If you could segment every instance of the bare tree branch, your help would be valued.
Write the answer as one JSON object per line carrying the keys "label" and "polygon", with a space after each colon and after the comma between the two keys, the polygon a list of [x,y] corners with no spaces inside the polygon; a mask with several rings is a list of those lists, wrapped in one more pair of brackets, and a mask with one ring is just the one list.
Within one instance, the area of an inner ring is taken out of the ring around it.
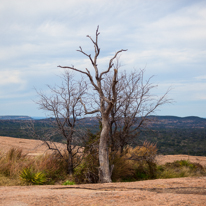
{"label": "bare tree branch", "polygon": [[124,51],[128,51],[123,49],[121,50],[120,50],[117,52],[116,53],[112,59],[110,60],[108,69],[100,74],[100,80],[104,74],[108,73],[113,66],[114,64],[113,65],[113,61],[117,56],[118,54]]}
{"label": "bare tree branch", "polygon": [[82,99],[80,99],[80,101],[84,108],[85,112],[85,114],[93,114],[99,112],[101,111],[99,109],[88,112],[85,105],[82,101]]}

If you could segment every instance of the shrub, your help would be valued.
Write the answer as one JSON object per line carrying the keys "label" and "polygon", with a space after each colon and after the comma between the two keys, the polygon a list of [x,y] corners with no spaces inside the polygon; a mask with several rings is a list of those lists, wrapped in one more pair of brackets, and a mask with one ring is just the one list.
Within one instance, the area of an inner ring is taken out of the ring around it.
{"label": "shrub", "polygon": [[160,178],[175,178],[182,177],[197,176],[201,176],[206,174],[206,172],[204,168],[198,163],[192,163],[188,160],[179,160],[171,163],[166,163],[165,165],[159,166],[157,168],[157,177]]}
{"label": "shrub", "polygon": [[35,161],[35,166],[37,171],[41,171],[46,174],[47,180],[48,178],[48,183],[50,182],[51,184],[56,181],[58,180],[62,180],[66,177],[67,173],[67,162],[63,159],[65,158],[60,158],[58,154],[48,154],[46,155],[37,157]]}
{"label": "shrub", "polygon": [[61,185],[75,185],[75,182],[67,180],[68,181],[66,181]]}
{"label": "shrub", "polygon": [[150,142],[145,141],[143,145],[144,146],[138,146],[134,148],[128,148],[128,152],[126,154],[127,158],[135,161],[136,163],[136,169],[135,167],[136,172],[136,176],[139,180],[140,177],[143,177],[147,179],[151,179],[156,178],[156,172],[157,172],[155,159],[157,154],[157,149],[156,144],[148,143]]}
{"label": "shrub", "polygon": [[0,174],[0,186],[10,186],[21,185],[21,182],[19,178],[11,178],[6,176],[2,174]]}
{"label": "shrub", "polygon": [[150,179],[150,178],[146,171],[141,171],[137,170],[136,173],[136,180],[145,180]]}
{"label": "shrub", "polygon": [[114,165],[114,168],[112,174],[112,181],[130,181],[135,180],[134,177],[135,172],[134,165],[134,161],[126,159],[125,153],[128,152],[124,150],[123,154],[122,154],[119,152],[110,155],[113,156],[111,163],[111,165]]}
{"label": "shrub", "polygon": [[0,173],[6,176],[7,177],[14,177],[18,176],[19,171],[27,164],[28,160],[25,155],[22,154],[22,150],[13,148],[12,148],[5,154],[1,154],[0,161]]}
{"label": "shrub", "polygon": [[74,172],[75,182],[80,183],[97,183],[99,179],[98,176],[98,168],[99,166],[98,155],[91,154],[87,154],[84,158],[81,164],[77,166],[74,170]]}
{"label": "shrub", "polygon": [[46,176],[43,172],[34,172],[32,168],[24,168],[20,174],[20,177],[22,181],[27,183],[28,184],[32,184],[39,185],[43,184],[47,181]]}
{"label": "shrub", "polygon": [[112,176],[112,180],[115,181],[132,181],[146,179],[151,179],[156,177],[156,166],[155,159],[157,152],[157,150],[156,145],[148,143],[149,142],[144,142],[143,146],[138,146],[134,148],[130,147],[126,147],[123,151],[123,153],[118,152],[114,154],[111,154],[112,158],[111,164],[113,164],[114,168]]}
{"label": "shrub", "polygon": [[75,182],[78,183],[97,183],[99,179],[98,174],[99,163],[98,154],[98,147],[99,137],[99,133],[95,134],[92,134],[88,129],[87,134],[88,139],[87,142],[86,141],[85,146],[83,154],[83,159],[81,163],[74,169],[74,174]]}
{"label": "shrub", "polygon": [[0,154],[0,172],[1,178],[0,182],[5,183],[2,182],[8,181],[8,185],[23,184],[44,184],[42,183],[52,184],[57,181],[65,179],[67,174],[66,171],[66,162],[61,158],[57,155],[53,154],[34,157],[23,155],[21,150],[11,148],[6,154]]}

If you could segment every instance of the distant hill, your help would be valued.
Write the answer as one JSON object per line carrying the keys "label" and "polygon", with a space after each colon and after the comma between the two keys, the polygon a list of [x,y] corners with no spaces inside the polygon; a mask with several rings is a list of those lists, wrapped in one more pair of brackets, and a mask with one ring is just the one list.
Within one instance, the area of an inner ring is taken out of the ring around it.
{"label": "distant hill", "polygon": [[[206,130],[206,119],[194,116],[183,117],[171,116],[156,116],[152,115],[147,118],[150,120],[148,124],[148,127],[153,129],[180,128],[205,128]],[[83,124],[88,125],[86,126],[92,125],[90,126],[97,125],[98,125],[98,119],[95,117],[88,117],[84,119]]]}
{"label": "distant hill", "polygon": [[[186,127],[201,128],[206,127],[206,118],[202,118],[195,116],[182,117],[172,116],[158,116],[152,115],[148,117],[151,121],[150,122],[149,127],[162,127],[166,128],[177,127]],[[3,115],[5,116],[0,116],[0,120],[43,120],[47,121],[51,118],[39,117],[35,117],[16,115]],[[98,124],[98,121],[96,117],[86,117],[83,121],[84,124],[89,125]]]}
{"label": "distant hill", "polygon": [[[147,128],[142,131],[139,136],[137,136],[134,142],[133,146],[137,145],[141,142],[148,141],[157,144],[158,151],[162,154],[188,154],[193,155],[206,156],[206,119],[198,117],[193,116],[187,117],[165,116],[148,116],[150,121]],[[33,137],[28,136],[24,131],[24,127],[33,119],[35,126],[36,129],[50,129],[51,125],[50,123],[51,119],[45,119],[35,120],[30,117],[26,116],[0,116],[0,136],[7,136],[11,137],[24,138],[28,139]],[[86,117],[78,126],[89,129],[93,132],[97,132],[99,130],[99,126],[98,119],[94,117]],[[61,136],[57,136],[53,139],[60,142],[63,140]]]}
{"label": "distant hill", "polygon": [[206,119],[194,116],[183,117],[171,116],[150,116],[151,121],[149,126],[151,127],[160,128],[196,128],[206,128]]}
{"label": "distant hill", "polygon": [[0,120],[32,120],[32,118],[28,116],[20,116],[14,115],[8,116],[10,115],[6,115],[4,116],[0,116]]}

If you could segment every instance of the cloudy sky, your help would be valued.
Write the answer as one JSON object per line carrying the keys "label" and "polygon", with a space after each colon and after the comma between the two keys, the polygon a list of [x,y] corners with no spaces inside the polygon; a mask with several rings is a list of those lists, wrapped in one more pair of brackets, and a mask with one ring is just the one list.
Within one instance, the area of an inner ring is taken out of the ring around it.
{"label": "cloudy sky", "polygon": [[121,58],[122,69],[128,71],[133,69],[146,68],[146,78],[153,75],[152,83],[160,85],[156,91],[159,95],[164,94],[168,87],[173,87],[168,96],[174,100],[173,104],[165,105],[156,112],[157,115],[195,116],[206,117],[206,0],[100,0],[4,0],[0,0],[0,25],[1,29],[0,36],[0,115],[17,115],[44,116],[44,112],[39,110],[35,102],[37,98],[35,89],[45,91],[47,84],[52,85],[60,83],[59,75],[63,72],[56,65],[73,65],[80,69],[91,68],[85,56],[75,51],[80,45],[88,53],[93,53],[93,46],[86,35],[94,36],[98,24],[100,28],[99,45],[101,49],[99,60],[100,69],[104,69],[112,55],[120,49],[128,49],[127,52],[122,53]]}

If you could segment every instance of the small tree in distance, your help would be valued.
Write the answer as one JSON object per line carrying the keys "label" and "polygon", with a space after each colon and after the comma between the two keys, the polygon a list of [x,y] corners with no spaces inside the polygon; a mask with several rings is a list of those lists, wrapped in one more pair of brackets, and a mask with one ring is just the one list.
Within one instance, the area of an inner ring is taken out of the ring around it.
{"label": "small tree in distance", "polygon": [[[50,134],[52,130],[54,134],[60,134],[66,141],[68,157],[67,162],[68,167],[67,168],[68,174],[73,175],[74,169],[77,165],[75,165],[73,160],[75,155],[77,155],[78,150],[75,146],[79,143],[78,141],[77,134],[80,131],[76,127],[77,122],[81,121],[83,114],[83,107],[80,101],[82,97],[85,93],[87,86],[85,81],[76,82],[73,77],[71,73],[66,70],[63,76],[63,81],[61,86],[54,87],[48,86],[51,92],[51,96],[44,94],[41,92],[37,92],[41,99],[37,103],[40,107],[40,109],[44,110],[50,113],[51,117],[53,117],[55,125],[55,128],[51,128]],[[60,154],[60,150],[56,147],[55,143],[50,144],[50,141],[44,140],[41,138],[48,147],[48,149],[57,150]],[[49,140],[51,136],[53,135],[49,135]],[[77,136],[74,138],[74,134]],[[54,147],[51,146],[54,145]]]}

